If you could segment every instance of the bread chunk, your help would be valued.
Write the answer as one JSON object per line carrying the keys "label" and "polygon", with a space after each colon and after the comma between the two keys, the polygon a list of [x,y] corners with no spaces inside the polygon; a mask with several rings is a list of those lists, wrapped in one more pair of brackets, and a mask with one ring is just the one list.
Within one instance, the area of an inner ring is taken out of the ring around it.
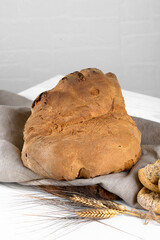
{"label": "bread chunk", "polygon": [[101,71],[95,68],[90,68],[74,72],[61,79],[55,88],[42,93],[36,98],[32,105],[31,112],[32,112],[25,125],[24,132],[24,144],[22,152],[22,160],[24,165],[38,174],[47,178],[51,178],[57,180],[72,180],[76,178],[89,178],[114,172],[118,172],[130,169],[139,159],[141,152],[141,134],[132,118],[126,112],[124,101],[118,81],[116,77],[113,73],[109,73],[105,74]]}
{"label": "bread chunk", "polygon": [[160,194],[155,192],[151,191],[148,189],[144,187],[138,192],[137,199],[138,203],[145,209],[151,211],[153,211],[159,214],[160,214]]}
{"label": "bread chunk", "polygon": [[158,181],[160,177],[160,159],[159,159],[152,164],[149,164],[147,165],[143,168],[139,169],[138,174],[139,179],[144,186],[152,191],[159,193],[160,191],[159,187],[158,186]]}

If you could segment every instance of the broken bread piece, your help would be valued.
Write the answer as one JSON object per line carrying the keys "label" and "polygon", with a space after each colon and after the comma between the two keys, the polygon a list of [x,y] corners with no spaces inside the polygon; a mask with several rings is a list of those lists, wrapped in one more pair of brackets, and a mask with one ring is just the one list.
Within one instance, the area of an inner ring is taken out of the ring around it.
{"label": "broken bread piece", "polygon": [[78,178],[90,178],[101,175],[108,174],[112,172],[118,172],[130,169],[139,159],[141,152],[141,134],[135,123],[126,111],[124,101],[118,81],[116,77],[113,73],[109,73],[105,74],[101,71],[95,68],[89,68],[83,70],[74,72],[61,79],[55,88],[41,93],[35,100],[32,105],[31,112],[32,112],[25,125],[24,132],[24,143],[22,153],[22,160],[24,165],[38,174],[44,177],[59,180],[72,180]]}
{"label": "broken bread piece", "polygon": [[160,159],[159,159],[152,164],[149,164],[147,165],[143,168],[139,169],[138,174],[139,179],[140,181],[143,185],[144,186],[150,190],[158,193],[160,192],[160,186],[159,188],[158,183],[160,176]]}
{"label": "broken bread piece", "polygon": [[144,187],[139,191],[139,192],[137,196],[137,200],[138,202],[144,209],[155,212],[156,213],[160,214],[160,194],[155,192],[151,191],[148,189]]}

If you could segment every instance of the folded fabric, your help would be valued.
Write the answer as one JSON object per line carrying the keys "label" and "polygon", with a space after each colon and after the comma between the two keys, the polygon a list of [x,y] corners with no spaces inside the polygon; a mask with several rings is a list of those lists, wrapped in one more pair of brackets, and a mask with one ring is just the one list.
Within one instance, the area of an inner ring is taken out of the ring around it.
{"label": "folded fabric", "polygon": [[128,204],[133,207],[137,208],[141,207],[138,205],[136,196],[138,192],[142,186],[138,179],[137,173],[139,169],[143,167],[147,164],[151,163],[160,158],[160,123],[158,123],[138,118],[133,118],[136,122],[136,123],[142,134],[142,153],[140,159],[130,171],[128,171],[95,177],[90,179],[78,179],[71,181],[57,181],[50,179],[45,179],[23,166],[21,159],[21,152],[23,144],[23,129],[26,121],[30,114],[30,107],[32,102],[30,100],[20,96],[16,94],[1,90],[0,93],[0,182],[17,183],[25,185],[54,185],[65,186],[70,185],[79,186],[99,184],[101,186],[105,189],[117,195],[121,198]]}

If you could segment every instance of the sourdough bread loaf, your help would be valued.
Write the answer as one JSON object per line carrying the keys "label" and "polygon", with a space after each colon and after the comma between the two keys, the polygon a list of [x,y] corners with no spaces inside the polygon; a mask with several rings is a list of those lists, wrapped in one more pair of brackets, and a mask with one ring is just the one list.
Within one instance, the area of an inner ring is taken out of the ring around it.
{"label": "sourdough bread loaf", "polygon": [[132,118],[126,112],[124,101],[118,81],[116,77],[113,73],[109,73],[105,74],[100,70],[93,68],[90,68],[74,72],[61,79],[55,88],[42,93],[36,98],[31,107],[31,114],[25,125],[24,132],[24,145],[22,151],[22,160],[24,165],[40,175],[49,178],[57,180],[72,180],[76,178],[91,178],[97,176],[126,170],[131,168],[139,159],[141,152],[141,134]]}

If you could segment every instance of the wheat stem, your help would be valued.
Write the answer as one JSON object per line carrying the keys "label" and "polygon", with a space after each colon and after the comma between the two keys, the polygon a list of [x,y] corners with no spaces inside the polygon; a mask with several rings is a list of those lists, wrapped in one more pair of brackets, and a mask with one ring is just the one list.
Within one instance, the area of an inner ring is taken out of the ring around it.
{"label": "wheat stem", "polygon": [[88,206],[99,208],[103,208],[108,209],[108,208],[117,210],[122,211],[126,210],[126,209],[125,205],[116,203],[116,202],[111,201],[107,200],[99,200],[92,198],[90,198],[79,196],[75,194],[70,198],[70,199],[75,202],[79,203],[83,205]]}
{"label": "wheat stem", "polygon": [[126,210],[126,206],[124,204],[120,204],[113,201],[107,200],[102,200],[103,205],[107,206],[109,208],[115,209],[121,211],[122,211]]}
{"label": "wheat stem", "polygon": [[54,195],[70,200],[74,203],[85,206],[90,207],[92,207],[90,209],[80,210],[76,212],[76,216],[77,215],[82,218],[91,218],[95,219],[110,218],[115,216],[119,214],[124,214],[134,216],[143,219],[145,219],[145,223],[149,220],[151,219],[156,221],[160,224],[160,216],[158,216],[152,212],[153,213],[150,212],[144,213],[135,209],[136,210],[128,210],[124,204],[120,204],[116,202],[102,199],[103,200],[98,200],[94,198],[87,197],[77,194],[71,192],[70,191],[68,196],[68,192],[60,191],[51,191],[52,189],[51,190],[45,187],[41,187],[43,190]]}
{"label": "wheat stem", "polygon": [[124,214],[126,214],[138,217],[138,218],[145,219],[145,223],[148,222],[146,221],[151,219],[154,220],[158,223],[160,223],[160,216],[157,215],[153,212],[148,212],[144,213],[140,211],[136,210],[128,210],[124,211]]}
{"label": "wheat stem", "polygon": [[108,210],[108,207],[104,205],[102,201],[100,200],[99,200],[92,198],[88,198],[79,196],[74,194],[73,197],[70,197],[71,200],[80,204],[87,206],[98,208],[107,208]]}

